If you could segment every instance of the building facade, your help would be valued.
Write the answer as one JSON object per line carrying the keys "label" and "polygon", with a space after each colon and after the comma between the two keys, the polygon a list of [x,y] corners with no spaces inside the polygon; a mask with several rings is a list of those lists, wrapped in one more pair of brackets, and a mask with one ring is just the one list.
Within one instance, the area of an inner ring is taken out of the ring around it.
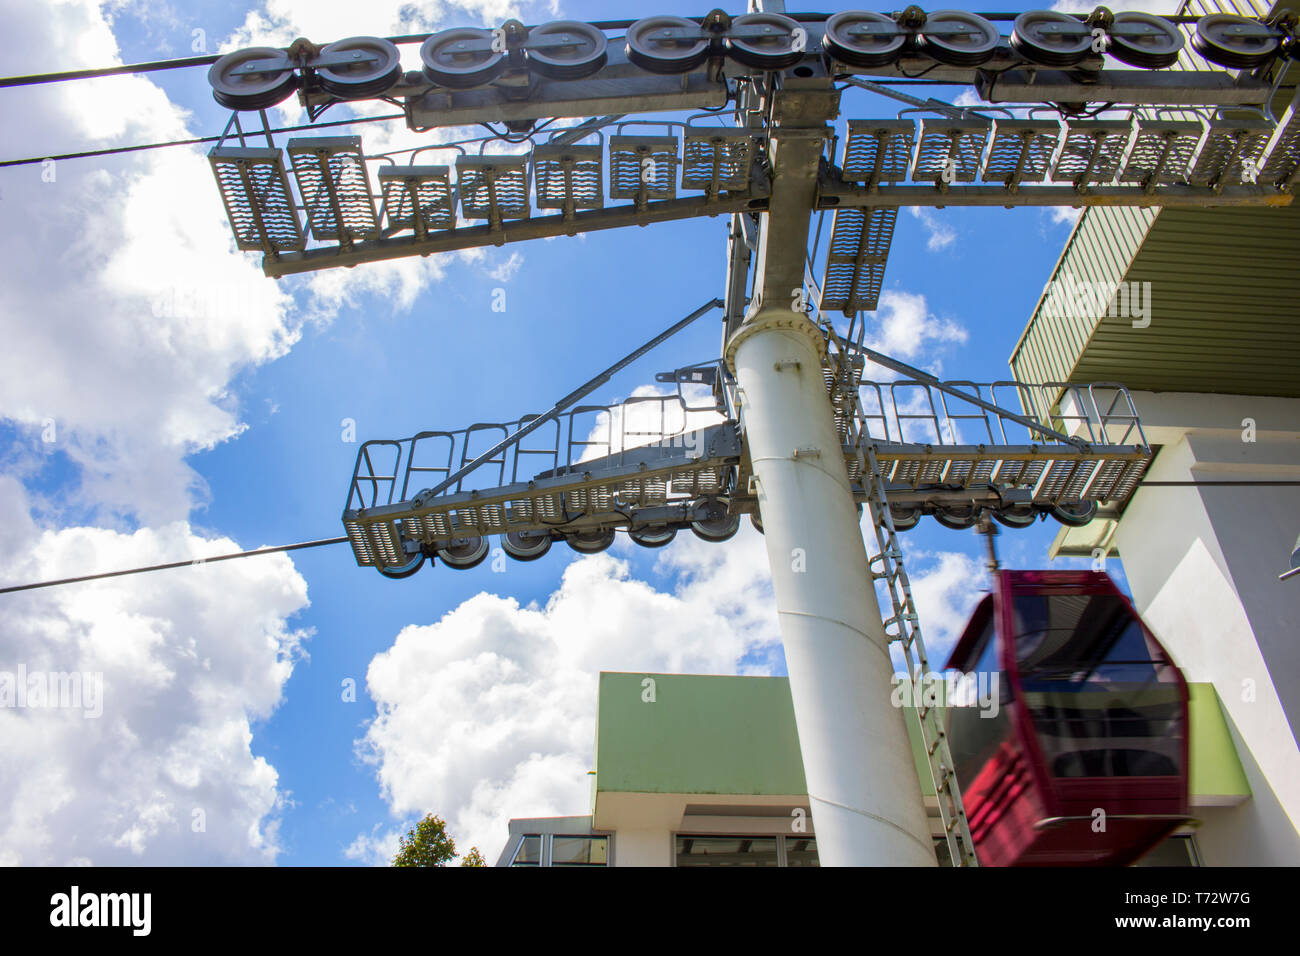
{"label": "building facade", "polygon": [[[600,674],[595,766],[590,815],[512,820],[497,866],[817,866],[816,833],[807,795],[788,681],[784,678],[621,673]],[[1200,825],[1186,825],[1142,860],[1147,865],[1220,865],[1259,862],[1218,834],[1227,813],[1249,805],[1254,798],[1222,706],[1212,684],[1191,685],[1189,742],[1191,807]],[[943,866],[950,862],[941,831],[937,804],[912,713],[907,715],[914,763],[924,797],[936,857]]]}

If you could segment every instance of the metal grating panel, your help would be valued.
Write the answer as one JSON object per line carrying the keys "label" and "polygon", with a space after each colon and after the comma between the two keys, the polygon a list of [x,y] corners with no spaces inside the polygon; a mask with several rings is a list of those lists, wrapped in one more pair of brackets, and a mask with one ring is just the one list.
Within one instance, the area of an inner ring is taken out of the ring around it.
{"label": "metal grating panel", "polygon": [[754,142],[753,131],[742,129],[718,128],[706,130],[688,130],[684,139],[684,154],[682,180],[682,189],[704,190],[711,197],[722,191],[747,192],[750,185],[750,168]]}
{"label": "metal grating panel", "polygon": [[413,229],[418,234],[429,231],[452,228],[455,224],[455,198],[450,179],[450,168],[446,166],[398,166],[384,168],[377,174],[389,227],[395,230]]}
{"label": "metal grating panel", "polygon": [[863,310],[868,311],[876,309],[898,212],[897,207],[878,207],[869,209],[845,208],[835,211],[825,277],[822,286],[821,308],[826,311],[840,310],[847,315]]}
{"label": "metal grating panel", "polygon": [[1201,123],[1190,121],[1139,121],[1137,135],[1128,162],[1120,176],[1120,182],[1150,184],[1183,182],[1186,178],[1188,167],[1203,132]]}
{"label": "metal grating panel", "polygon": [[1294,184],[1300,176],[1300,89],[1298,89],[1292,102],[1284,113],[1270,142],[1268,156],[1259,179],[1261,183],[1283,186]]}
{"label": "metal grating panel", "polygon": [[306,245],[299,214],[295,208],[280,150],[272,148],[236,148],[218,147],[210,151],[209,158],[239,249],[264,251],[269,254],[280,251],[301,251]]}
{"label": "metal grating panel", "polygon": [[290,139],[287,149],[313,237],[318,240],[336,240],[348,245],[355,240],[378,238],[379,232],[373,197],[361,151],[360,136]]}
{"label": "metal grating panel", "polygon": [[527,157],[521,156],[463,157],[457,159],[458,190],[463,215],[469,220],[487,220],[494,223],[509,219],[523,219],[529,217],[528,172]]}
{"label": "metal grating panel", "polygon": [[640,206],[649,200],[664,200],[675,198],[679,145],[677,136],[612,136],[609,142],[610,170],[610,197],[617,199],[635,199]]}
{"label": "metal grating panel", "polygon": [[850,120],[848,124],[848,136],[845,145],[842,167],[842,178],[849,182],[862,182],[870,189],[879,183],[901,182],[907,179],[914,145],[915,123],[909,120]]}
{"label": "metal grating panel", "polygon": [[1114,179],[1133,130],[1131,121],[1084,121],[1066,124],[1065,142],[1052,173],[1052,179],[1059,181],[1068,181],[1081,188],[1091,183],[1108,183]]}
{"label": "metal grating panel", "polygon": [[1275,127],[1263,119],[1244,119],[1240,120],[1221,120],[1213,122],[1206,133],[1205,141],[1189,178],[1193,184],[1216,186],[1238,184],[1258,178],[1259,162]]}
{"label": "metal grating panel", "polygon": [[537,204],[539,209],[561,209],[570,214],[577,209],[597,209],[603,207],[603,151],[601,145],[566,145],[542,144],[533,149],[533,171]]}
{"label": "metal grating panel", "polygon": [[990,125],[987,120],[960,120],[924,118],[921,122],[920,140],[912,175],[913,181],[943,183],[975,181],[978,172]]}
{"label": "metal grating panel", "polygon": [[1013,190],[1020,182],[1042,182],[1046,177],[1051,160],[1056,149],[1061,130],[1060,123],[1043,120],[1012,120],[996,119],[994,130],[994,138],[982,176],[984,182],[999,182]]}

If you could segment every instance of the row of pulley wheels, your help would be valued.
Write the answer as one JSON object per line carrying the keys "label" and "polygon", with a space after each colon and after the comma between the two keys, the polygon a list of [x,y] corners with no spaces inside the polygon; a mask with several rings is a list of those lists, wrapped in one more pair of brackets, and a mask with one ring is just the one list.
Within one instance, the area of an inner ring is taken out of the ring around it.
{"label": "row of pulley wheels", "polygon": [[[283,100],[301,85],[301,78],[286,50],[259,46],[238,51],[220,58],[209,70],[209,80],[217,102],[236,110],[265,109]],[[324,64],[313,69],[322,90],[345,101],[380,96],[403,77],[398,46],[386,39],[362,36],[338,41],[322,47],[315,58]],[[504,32],[460,27],[434,34],[423,43],[420,52],[425,77],[435,84],[456,89],[478,86],[494,80],[508,68],[510,56]],[[530,29],[523,55],[529,70],[552,79],[579,79],[599,71],[606,62],[607,41],[603,31],[579,21],[555,21]]]}
{"label": "row of pulley wheels", "polygon": [[[1064,526],[1081,527],[1090,523],[1096,516],[1098,509],[1097,501],[1086,500],[1068,504],[1047,506],[1028,503],[1011,505],[999,508],[987,508],[973,502],[962,504],[945,504],[926,507],[908,504],[890,504],[890,511],[895,530],[901,532],[910,530],[918,525],[925,514],[931,514],[940,525],[953,530],[965,530],[976,526],[986,511],[1000,523],[1010,528],[1021,529],[1031,527],[1044,516],[1051,516]],[[756,511],[751,514],[751,523],[757,531],[763,532],[761,514]],[[860,515],[863,507],[859,505],[858,510]]]}
{"label": "row of pulley wheels", "polygon": [[[572,550],[582,554],[596,554],[610,548],[617,534],[613,527],[572,532],[531,531],[510,532],[499,537],[502,550],[513,559],[528,562],[544,557],[556,540],[563,540]],[[687,528],[702,540],[718,543],[728,540],[738,532],[740,517],[727,514],[725,505],[714,501],[705,505],[693,520],[635,527],[628,530],[630,540],[643,547],[658,548],[668,545],[682,528]],[[454,569],[464,570],[479,566],[491,553],[490,539],[482,537],[466,537],[443,542],[435,547],[427,546],[407,564],[399,568],[380,570],[387,577],[398,579],[413,575],[431,557]]]}
{"label": "row of pulley wheels", "polygon": [[[737,533],[740,521],[739,515],[730,515],[722,502],[713,501],[706,504],[694,520],[636,527],[627,531],[631,540],[644,547],[660,548],[674,540],[679,530],[688,527],[698,538],[713,543],[725,542]],[[529,531],[508,533],[499,537],[502,550],[513,559],[526,562],[539,559],[547,554],[555,541],[562,540],[573,550],[581,554],[601,553],[613,544],[617,532],[612,527],[574,532]],[[466,570],[477,566],[487,559],[491,550],[489,539],[482,537],[465,537],[444,542],[435,547],[426,545],[405,567],[380,570],[387,577],[398,579],[408,577],[420,569],[427,559],[435,558],[453,569]],[[1082,501],[1048,508],[1027,504],[988,510],[996,520],[1008,527],[1017,529],[1031,527],[1044,514],[1049,514],[1062,524],[1076,528],[1088,524],[1097,515],[1096,501]],[[975,527],[986,508],[972,503],[965,505],[945,505],[931,509],[935,521],[948,528],[959,530]],[[920,506],[891,505],[891,517],[896,531],[906,531],[916,527],[925,512]],[[751,515],[751,522],[758,531],[763,532],[761,516],[756,512]]]}
{"label": "row of pulley wheels", "polygon": [[[928,14],[919,26],[905,26],[885,14],[851,10],[827,18],[821,43],[828,58],[859,68],[883,68],[905,54],[924,54],[944,65],[975,67],[993,57],[1002,38],[995,23],[965,11],[946,10]],[[432,34],[419,50],[425,78],[445,88],[464,89],[491,82],[507,70],[511,58],[503,31],[461,27]],[[255,46],[221,57],[208,72],[216,101],[235,110],[266,109],[297,90],[302,80],[286,50]],[[327,44],[318,53],[323,64],[313,69],[322,90],[343,100],[380,96],[403,77],[398,47],[384,38],[354,37]],[[529,29],[521,52],[529,70],[552,79],[578,79],[597,73],[607,61],[607,38],[599,28],[577,21],[556,21]],[[680,17],[658,16],[639,20],[626,30],[626,52],[629,60],[651,73],[672,74],[696,70],[715,50],[714,41],[698,24]],[[1069,68],[1098,53],[1098,36],[1082,20],[1054,11],[1029,11],[1017,16],[1009,43],[1017,53],[1036,64]],[[795,20],[775,13],[757,13],[734,18],[725,32],[725,54],[753,69],[787,69],[804,58],[808,31]],[[1278,52],[1280,32],[1254,19],[1218,13],[1198,20],[1193,46],[1206,59],[1230,68],[1248,69],[1264,63]],[[1104,50],[1121,61],[1143,68],[1160,68],[1174,64],[1185,42],[1181,30],[1167,20],[1144,13],[1121,12],[1105,30]]]}
{"label": "row of pulley wheels", "polygon": [[[947,10],[926,14],[921,25],[907,26],[882,13],[849,11],[831,16],[826,22],[823,46],[828,56],[847,65],[871,69],[886,66],[905,54],[922,54],[947,65],[975,67],[993,58],[1000,41],[998,26],[982,17],[965,11]],[[1175,64],[1186,40],[1178,26],[1163,18],[1142,12],[1118,12],[1105,28],[1091,26],[1076,17],[1050,10],[1033,10],[1017,15],[1009,42],[1015,52],[1031,62],[1050,67],[1072,67],[1103,51],[1126,63],[1143,68],[1162,68]],[[1229,68],[1251,68],[1268,61],[1279,51],[1281,33],[1259,21],[1235,15],[1215,14],[1198,19],[1192,47],[1206,59]]]}

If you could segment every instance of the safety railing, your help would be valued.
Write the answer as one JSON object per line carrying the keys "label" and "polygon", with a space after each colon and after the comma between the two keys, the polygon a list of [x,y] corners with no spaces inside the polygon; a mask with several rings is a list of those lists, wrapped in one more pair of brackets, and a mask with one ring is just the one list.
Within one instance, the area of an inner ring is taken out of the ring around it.
{"label": "safety railing", "polygon": [[[580,405],[547,421],[438,493],[439,497],[489,489],[540,478],[557,477],[599,457],[605,467],[618,468],[634,450],[650,445],[690,448],[704,427],[727,421],[728,406],[692,404],[679,385],[677,394],[635,396],[622,403]],[[478,423],[452,431],[423,431],[406,439],[366,441],[359,448],[345,509],[349,511],[375,508],[418,497],[539,416],[529,415],[508,423]]]}

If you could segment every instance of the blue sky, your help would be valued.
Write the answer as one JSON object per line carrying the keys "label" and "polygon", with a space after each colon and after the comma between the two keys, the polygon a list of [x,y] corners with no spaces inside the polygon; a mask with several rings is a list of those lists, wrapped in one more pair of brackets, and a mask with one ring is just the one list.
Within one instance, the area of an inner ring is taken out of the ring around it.
{"label": "blue sky", "polygon": [[[344,419],[354,419],[359,441],[510,418],[540,410],[652,335],[722,291],[726,219],[705,219],[520,245],[423,266],[408,308],[400,303],[398,280],[362,265],[329,289],[302,277],[279,281],[293,304],[248,301],[286,341],[268,345],[265,327],[246,331],[253,347],[210,346],[232,317],[219,311],[187,331],[197,364],[219,351],[224,370],[195,399],[178,373],[175,389],[143,392],[150,414],[201,405],[181,439],[156,446],[132,430],[141,419],[131,398],[146,377],[189,362],[186,344],[141,346],[153,358],[140,369],[100,362],[95,396],[80,376],[94,356],[43,375],[37,365],[68,339],[42,341],[43,329],[101,321],[94,311],[74,314],[62,295],[68,251],[96,238],[75,233],[76,216],[55,215],[31,237],[40,276],[11,272],[0,295],[0,320],[24,342],[14,361],[26,363],[0,397],[0,452],[22,522],[32,525],[3,576],[25,581],[42,569],[37,533],[102,529],[101,549],[69,550],[58,567],[67,574],[151,562],[138,533],[188,519],[184,545],[199,554],[335,536],[357,445],[342,440]],[[363,743],[378,709],[366,677],[377,657],[405,670],[460,624],[437,624],[449,612],[485,622],[517,605],[550,608],[576,555],[559,546],[537,563],[458,573],[439,567],[398,582],[357,567],[343,546],[243,562],[242,577],[185,607],[220,607],[226,587],[265,588],[267,607],[283,610],[300,577],[309,606],[267,613],[301,638],[267,698],[240,704],[252,734],[239,766],[274,767],[274,783],[262,773],[250,818],[275,835],[254,858],[293,866],[375,861],[419,805],[448,817],[463,849],[473,840],[492,856],[506,833],[491,813],[578,812],[520,767],[576,765],[595,731],[582,702],[554,713],[574,724],[565,740],[511,756],[488,747],[482,765],[446,754],[441,779],[421,782],[419,755],[419,720],[393,717],[382,736]],[[890,313],[917,342],[910,360],[949,378],[985,381],[1009,377],[1007,360],[1071,228],[1046,210],[948,209],[899,217],[885,284]],[[313,19],[350,20],[352,34],[398,32],[380,17],[399,5],[352,5],[347,17],[322,4],[120,4],[108,18],[89,0],[69,20],[94,41],[61,49],[34,19],[4,12],[12,43],[32,48],[16,73],[106,64],[105,24],[122,63],[188,55],[197,29],[214,53],[237,29],[300,28],[318,42],[339,37],[311,31]],[[770,628],[745,617],[758,539],[746,532],[707,558],[689,541],[655,553],[620,545],[609,553],[628,568],[591,567],[688,621],[715,598],[738,637],[694,657],[698,633],[678,635],[698,667],[783,671]],[[46,107],[71,117],[63,127],[27,123],[25,93],[0,90],[7,156],[124,143],[182,124],[193,136],[217,132],[228,114],[213,102],[202,69],[94,83],[108,110],[138,111],[100,130],[75,96],[42,90]],[[226,848],[174,851],[187,806],[166,781],[187,775],[160,775],[158,814],[126,841],[112,824],[28,845],[17,854],[21,862],[200,862],[248,859]],[[151,201],[210,222],[221,213],[215,185],[177,188],[173,171],[133,160],[60,163],[59,203],[100,202],[105,215],[129,183]],[[904,538],[940,637],[948,636],[979,594],[980,541],[927,520]],[[717,357],[719,324],[709,316],[595,393],[594,401],[621,400],[662,370]],[[74,596],[10,605],[20,618],[8,658],[38,646],[41,621],[82,621]],[[151,575],[145,584],[94,586],[105,603],[161,600],[215,572],[200,568]],[[194,272],[148,279],[155,291],[183,288],[218,259],[254,285],[257,256],[212,247],[194,246]],[[555,10],[523,5],[525,20],[633,18],[647,12],[643,4],[564,2]],[[1004,562],[1043,567],[1054,524],[1000,537]],[[219,649],[219,633],[181,609],[173,620],[155,608],[146,613],[163,646],[193,632]],[[57,417],[73,444],[41,444],[42,397],[87,389]],[[481,3],[466,11],[414,3],[439,26],[480,23],[506,4]],[[845,118],[892,116],[896,107],[867,93],[849,92],[842,103]],[[31,168],[0,171],[0,191],[20,203],[34,189]],[[378,691],[392,710],[443,712],[405,687]],[[658,657],[575,657],[613,670],[682,659],[670,647]],[[465,640],[465,662],[500,653],[487,622]],[[71,771],[60,777],[80,801],[91,782]],[[127,482],[123,476],[154,454],[163,465]],[[686,3],[660,3],[653,13],[701,13]],[[341,701],[341,684],[351,677],[359,688],[355,704]],[[93,248],[80,267],[98,270],[106,253]],[[142,255],[123,266],[143,273],[158,266]],[[168,335],[166,322],[138,327],[144,337]],[[490,308],[497,288],[507,290],[503,314]],[[374,125],[357,127],[364,143],[377,134]],[[0,791],[15,806],[29,794]],[[457,805],[422,804],[439,796]]]}

